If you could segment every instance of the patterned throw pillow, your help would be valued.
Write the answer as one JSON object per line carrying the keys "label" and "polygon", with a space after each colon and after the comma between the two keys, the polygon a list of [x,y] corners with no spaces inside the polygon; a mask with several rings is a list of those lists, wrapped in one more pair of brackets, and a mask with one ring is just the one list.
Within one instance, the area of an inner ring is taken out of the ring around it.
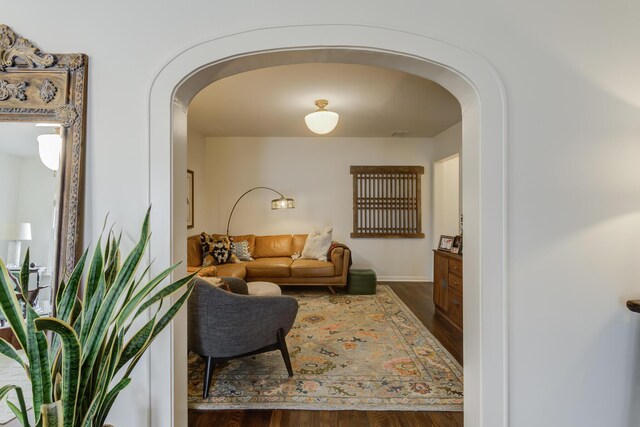
{"label": "patterned throw pillow", "polygon": [[241,241],[239,242],[233,242],[233,253],[239,260],[244,261],[254,261],[249,251],[249,242],[245,241]]}
{"label": "patterned throw pillow", "polygon": [[238,258],[233,253],[233,247],[234,245],[231,239],[227,236],[221,236],[216,238],[203,232],[200,237],[203,256],[203,266],[206,267],[212,265],[217,265],[238,262]]}
{"label": "patterned throw pillow", "polygon": [[301,255],[300,259],[314,259],[322,261],[327,261],[327,253],[332,241],[332,227],[326,227],[322,233],[316,230],[309,234],[305,242],[304,248]]}

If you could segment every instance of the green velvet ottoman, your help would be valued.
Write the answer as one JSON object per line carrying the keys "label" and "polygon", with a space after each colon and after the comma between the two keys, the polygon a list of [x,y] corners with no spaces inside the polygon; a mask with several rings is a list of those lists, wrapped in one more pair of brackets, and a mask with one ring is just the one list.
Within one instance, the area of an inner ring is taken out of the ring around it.
{"label": "green velvet ottoman", "polygon": [[371,295],[376,293],[376,283],[377,285],[376,273],[370,269],[351,269],[348,274],[347,289],[347,294],[358,295]]}

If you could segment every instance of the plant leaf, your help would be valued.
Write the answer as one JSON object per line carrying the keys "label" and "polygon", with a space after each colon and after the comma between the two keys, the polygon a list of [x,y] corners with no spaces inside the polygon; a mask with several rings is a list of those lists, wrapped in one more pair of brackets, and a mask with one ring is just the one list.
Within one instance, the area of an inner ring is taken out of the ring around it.
{"label": "plant leaf", "polygon": [[156,317],[154,316],[127,342],[121,356],[116,369],[116,372],[120,370],[124,365],[137,355],[139,351],[147,345],[153,331],[155,325]]}
{"label": "plant leaf", "polygon": [[78,387],[81,370],[80,366],[81,354],[79,342],[77,335],[70,325],[56,318],[47,317],[36,319],[35,324],[39,331],[48,330],[53,332],[61,337],[63,351],[62,362],[62,398],[64,427],[73,427],[75,416],[76,403],[78,399]]}
{"label": "plant leaf", "polygon": [[25,422],[27,418],[26,414],[23,414],[12,402],[7,399],[6,403],[7,405],[14,414],[19,421],[23,426],[27,424],[26,422]]}
{"label": "plant leaf", "polygon": [[120,253],[119,248],[120,240],[122,235],[121,233],[117,241],[114,236],[110,240],[110,251],[107,251],[107,257],[105,273],[105,278],[108,290],[114,282],[120,267]]}
{"label": "plant leaf", "polygon": [[[33,407],[36,425],[40,420],[40,408],[43,403],[50,403],[50,392],[49,369],[45,343],[45,355],[40,355],[40,347],[38,342],[37,333],[34,322],[39,316],[31,306],[27,304],[27,346],[25,350],[29,360],[31,377],[30,377],[32,389]],[[49,390],[45,390],[45,378],[49,386]],[[47,361],[45,366],[41,365],[43,360]]]}
{"label": "plant leaf", "polygon": [[0,354],[10,358],[20,364],[25,370],[28,376],[30,376],[29,366],[25,362],[20,356],[12,345],[8,343],[5,339],[0,338]]}
{"label": "plant leaf", "polygon": [[197,275],[197,272],[190,275],[186,276],[171,284],[167,286],[154,295],[141,306],[137,312],[136,317],[149,307],[158,301],[172,294],[193,281]]}
{"label": "plant leaf", "polygon": [[[84,351],[82,355],[82,370],[88,373],[94,371],[94,366],[99,355],[115,311],[120,298],[132,280],[139,265],[149,240],[149,218],[150,214],[148,210],[143,223],[140,239],[132,251],[127,257],[121,269],[117,273],[115,280],[109,288],[92,326],[86,341],[83,346]],[[90,376],[85,374],[81,379],[80,388],[80,394],[84,395]]]}
{"label": "plant leaf", "polygon": [[48,355],[48,345],[46,337],[44,333],[38,332],[36,336],[38,348],[38,352],[40,359],[40,364],[42,371],[42,381],[43,397],[42,401],[44,405],[52,402],[52,391],[51,370]]}
{"label": "plant leaf", "polygon": [[84,270],[84,266],[88,253],[86,249],[82,256],[76,265],[69,280],[64,288],[62,297],[57,307],[56,317],[66,323],[72,324],[70,317],[74,308],[81,278]]}
{"label": "plant leaf", "polygon": [[22,311],[14,290],[14,284],[2,259],[0,259],[0,308],[2,311],[17,339],[21,347],[26,348],[27,342],[26,328],[24,322]]}
{"label": "plant leaf", "polygon": [[64,427],[63,407],[61,399],[56,401],[55,403],[47,404],[42,406],[42,427]]}
{"label": "plant leaf", "polygon": [[100,278],[102,276],[104,267],[104,261],[101,246],[101,236],[96,245],[86,281],[84,301],[85,307],[89,305],[99,284]]}
{"label": "plant leaf", "polygon": [[103,301],[106,288],[105,276],[103,271],[99,278],[99,282],[93,298],[88,305],[84,314],[83,319],[80,337],[80,342],[84,344],[94,323],[97,312]]}
{"label": "plant leaf", "polygon": [[30,252],[28,247],[25,256],[24,261],[21,267],[19,280],[21,293],[26,305],[29,301],[28,283],[29,285],[29,261],[30,257],[29,252]]}
{"label": "plant leaf", "polygon": [[98,421],[96,425],[100,426],[104,425],[104,423],[109,412],[118,395],[131,381],[131,378],[125,377],[120,380],[113,389],[109,391],[109,392],[104,399],[103,403],[102,408],[98,417]]}
{"label": "plant leaf", "polygon": [[178,312],[182,306],[188,299],[194,289],[195,283],[191,283],[185,293],[180,298],[180,299],[173,304],[155,325],[151,336],[145,345],[137,354],[131,362],[124,376],[128,377],[146,350],[158,334],[168,325]]}
{"label": "plant leaf", "polygon": [[132,286],[131,285],[127,291],[126,297],[125,297],[124,301],[129,301],[144,279],[146,275],[149,271],[151,267],[151,264],[148,264],[136,282]]}
{"label": "plant leaf", "polygon": [[[120,312],[116,321],[116,329],[119,329],[125,322],[129,316],[149,293],[159,285],[180,263],[176,263],[162,272],[153,279],[131,298],[127,299],[128,301]],[[188,282],[188,280],[184,281],[178,288]],[[141,308],[138,313],[145,310]]]}
{"label": "plant leaf", "polygon": [[20,407],[19,411],[22,415],[18,415],[10,405],[10,407],[16,414],[20,420],[24,427],[29,427],[28,414],[27,409],[25,404],[23,392],[21,388],[15,385],[6,385],[0,388],[0,400],[2,400],[11,390],[15,390],[18,400]]}

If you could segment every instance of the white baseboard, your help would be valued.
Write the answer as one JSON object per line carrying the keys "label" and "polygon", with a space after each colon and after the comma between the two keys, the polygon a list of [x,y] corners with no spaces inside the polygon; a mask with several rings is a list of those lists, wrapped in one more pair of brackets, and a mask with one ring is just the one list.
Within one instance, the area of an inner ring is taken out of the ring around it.
{"label": "white baseboard", "polygon": [[433,277],[421,276],[377,276],[377,281],[402,282],[433,282]]}

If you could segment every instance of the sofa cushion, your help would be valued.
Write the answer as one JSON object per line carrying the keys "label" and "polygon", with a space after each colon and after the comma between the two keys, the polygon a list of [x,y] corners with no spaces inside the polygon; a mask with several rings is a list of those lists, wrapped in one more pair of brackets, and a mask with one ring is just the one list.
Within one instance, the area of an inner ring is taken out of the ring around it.
{"label": "sofa cushion", "polygon": [[293,236],[292,251],[293,253],[302,254],[307,237],[307,234],[297,234]]}
{"label": "sofa cushion", "polygon": [[241,263],[224,264],[216,266],[218,276],[225,276],[241,278],[246,278],[246,264],[241,262]]}
{"label": "sofa cushion", "polygon": [[252,254],[254,258],[279,257],[290,257],[292,254],[292,235],[275,235],[273,236],[256,236],[255,241],[255,248]]}
{"label": "sofa cushion", "polygon": [[200,241],[200,235],[189,236],[187,242],[187,267],[198,267],[202,265],[202,253]]}
{"label": "sofa cushion", "polygon": [[290,257],[272,257],[270,258],[257,258],[253,261],[249,262],[245,264],[246,268],[247,278],[258,277],[267,278],[290,277],[290,267],[293,261]]}
{"label": "sofa cushion", "polygon": [[291,272],[291,277],[329,277],[334,275],[334,266],[331,262],[325,261],[302,259],[298,259],[293,262],[290,268]]}

